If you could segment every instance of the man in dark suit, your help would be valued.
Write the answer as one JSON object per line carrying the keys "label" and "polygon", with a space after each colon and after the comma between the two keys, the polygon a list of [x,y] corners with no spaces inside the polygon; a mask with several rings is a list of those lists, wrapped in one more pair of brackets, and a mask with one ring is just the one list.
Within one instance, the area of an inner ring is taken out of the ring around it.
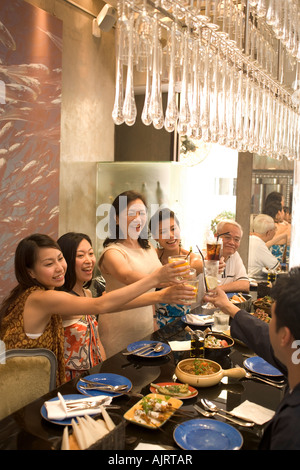
{"label": "man in dark suit", "polygon": [[271,320],[268,324],[242,310],[230,302],[225,293],[217,287],[215,297],[205,296],[203,300],[211,302],[232,318],[231,325],[231,335],[242,341],[258,355],[280,370],[288,378],[288,389],[274,416],[267,425],[260,444],[260,449],[279,450],[300,450],[300,267],[292,269],[287,275],[279,276],[271,292],[274,301],[271,312]]}

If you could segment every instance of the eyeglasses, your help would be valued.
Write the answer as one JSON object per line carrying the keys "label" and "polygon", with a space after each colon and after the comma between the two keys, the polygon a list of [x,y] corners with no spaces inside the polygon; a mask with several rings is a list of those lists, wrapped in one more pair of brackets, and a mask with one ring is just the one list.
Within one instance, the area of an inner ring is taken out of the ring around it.
{"label": "eyeglasses", "polygon": [[242,239],[238,237],[234,237],[229,235],[226,235],[222,236],[223,240],[230,242],[228,241],[232,240],[234,243],[239,244],[241,240]]}

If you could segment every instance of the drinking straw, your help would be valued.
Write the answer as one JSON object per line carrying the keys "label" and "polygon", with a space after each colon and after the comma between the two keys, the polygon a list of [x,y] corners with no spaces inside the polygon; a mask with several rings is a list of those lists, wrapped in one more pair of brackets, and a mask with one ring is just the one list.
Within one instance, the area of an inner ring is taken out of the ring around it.
{"label": "drinking straw", "polygon": [[186,256],[185,259],[188,259],[189,256],[192,251],[192,248],[190,248],[190,250]]}
{"label": "drinking straw", "polygon": [[230,234],[230,232],[225,232],[223,233],[222,233],[218,235],[217,236],[217,242],[219,238],[220,237],[224,235]]}
{"label": "drinking straw", "polygon": [[[231,232],[224,232],[226,233],[222,233],[218,235],[217,236],[217,241],[218,243],[218,241],[221,236],[229,234]],[[214,258],[212,259],[216,259],[215,258],[217,248],[217,244],[215,245],[215,249]]]}

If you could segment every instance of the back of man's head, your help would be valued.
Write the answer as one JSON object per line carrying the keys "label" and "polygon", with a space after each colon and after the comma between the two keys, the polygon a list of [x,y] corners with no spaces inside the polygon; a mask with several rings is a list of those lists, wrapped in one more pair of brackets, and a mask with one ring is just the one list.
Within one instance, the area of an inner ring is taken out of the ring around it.
{"label": "back of man's head", "polygon": [[275,311],[277,323],[277,328],[285,326],[289,328],[295,340],[300,340],[300,267],[296,267],[291,269],[288,274],[278,276],[275,284],[271,291],[271,296],[276,302]]}
{"label": "back of man's head", "polygon": [[253,232],[255,232],[262,235],[266,234],[269,231],[274,230],[275,226],[274,219],[268,215],[264,214],[259,214],[254,218],[253,225]]}

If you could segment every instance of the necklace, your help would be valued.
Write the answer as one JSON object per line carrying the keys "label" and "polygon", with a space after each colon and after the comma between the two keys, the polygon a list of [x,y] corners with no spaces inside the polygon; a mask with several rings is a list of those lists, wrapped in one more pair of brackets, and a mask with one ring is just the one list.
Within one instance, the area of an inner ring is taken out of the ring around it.
{"label": "necklace", "polygon": [[[79,296],[82,296],[73,290],[69,291],[74,295],[81,297]],[[83,295],[83,297],[86,297],[86,293],[85,293],[84,289],[82,289]]]}
{"label": "necklace", "polygon": [[[162,263],[162,259],[164,255],[165,250],[163,247],[162,250],[160,257],[159,255],[159,259]],[[179,245],[179,251],[178,255],[182,254],[181,253],[181,242]],[[166,262],[168,261],[167,259]]]}

